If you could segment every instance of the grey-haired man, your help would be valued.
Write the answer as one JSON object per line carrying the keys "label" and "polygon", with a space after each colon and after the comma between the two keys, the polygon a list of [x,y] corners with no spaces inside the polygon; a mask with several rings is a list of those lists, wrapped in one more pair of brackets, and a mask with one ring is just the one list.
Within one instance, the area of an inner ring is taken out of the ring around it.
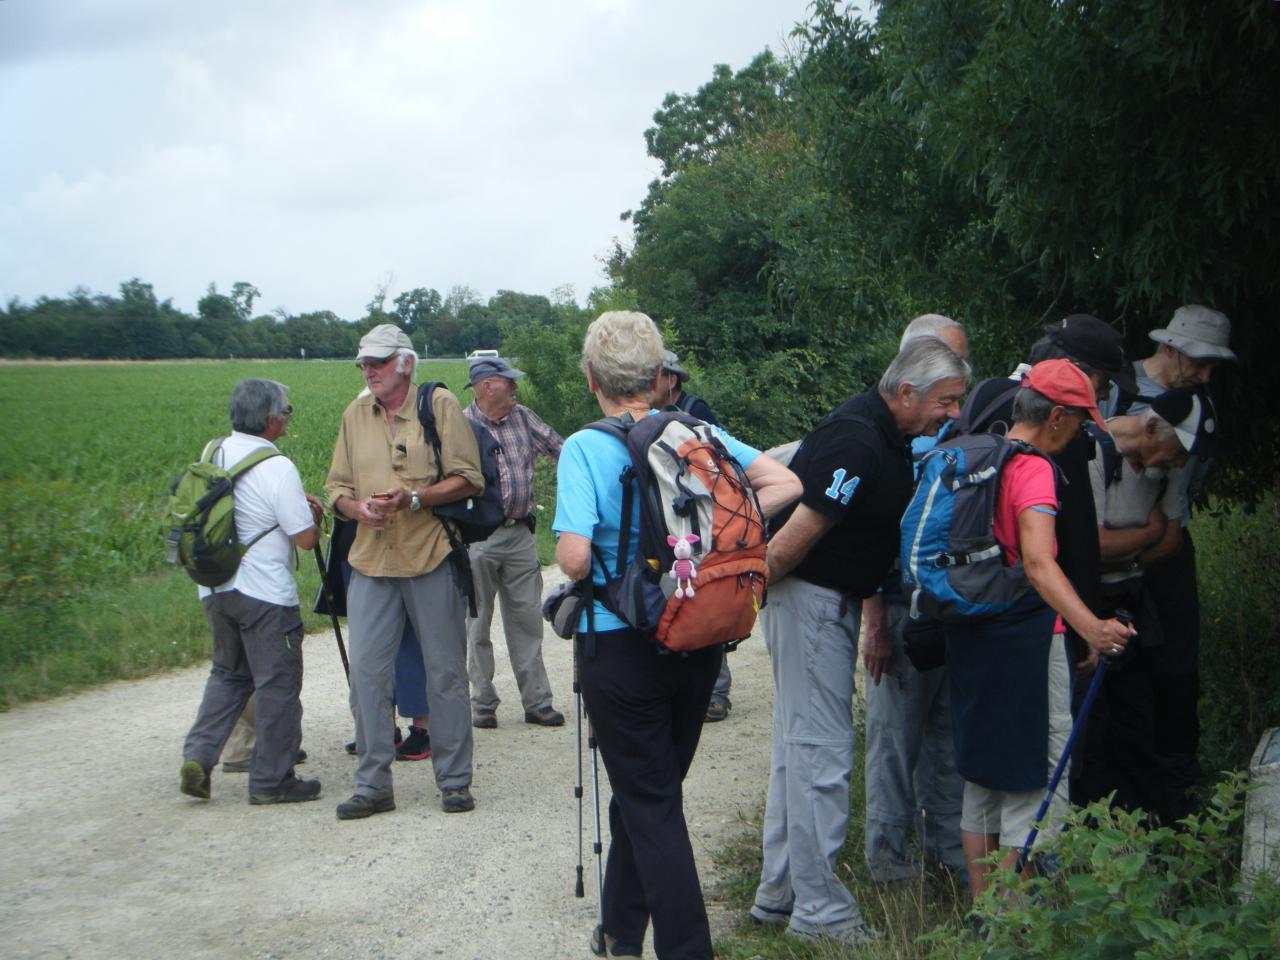
{"label": "grey-haired man", "polygon": [[349,556],[352,574],[347,597],[351,629],[351,702],[359,754],[353,796],[337,808],[338,819],[357,819],[396,809],[392,790],[394,665],[407,617],[412,623],[422,650],[431,715],[432,761],[445,813],[471,811],[472,740],[467,693],[464,603],[448,537],[430,507],[480,494],[484,485],[475,438],[454,395],[443,388],[433,392],[433,408],[442,446],[439,462],[418,421],[413,380],[417,356],[407,335],[393,324],[378,325],[361,339],[356,359],[369,392],[354,399],[344,411],[326,484],[331,509],[359,525]]}
{"label": "grey-haired man", "polygon": [[[249,800],[253,805],[316,800],[322,791],[318,780],[300,780],[293,774],[301,740],[302,622],[292,564],[294,545],[310,550],[318,541],[319,502],[304,493],[296,466],[285,456],[271,455],[242,474],[233,490],[237,533],[241,544],[251,544],[232,579],[213,588],[199,587],[199,593],[212,633],[212,666],[197,717],[187,736],[180,773],[180,791],[201,799],[210,799],[211,770],[252,694],[255,701],[255,744],[249,764]],[[212,461],[229,469],[255,453],[276,450],[275,442],[286,435],[292,411],[284,385],[269,380],[247,379],[236,385],[229,404],[233,434],[217,442]]]}
{"label": "grey-haired man", "polygon": [[556,463],[564,440],[537,415],[516,400],[517,381],[526,375],[500,357],[482,357],[469,360],[469,380],[476,399],[463,411],[468,419],[488,429],[501,447],[498,465],[505,519],[489,538],[469,549],[476,594],[477,617],[468,620],[468,669],[471,685],[473,727],[496,729],[499,697],[493,682],[495,669],[491,632],[495,595],[500,603],[508,653],[520,694],[526,723],[547,726],[563,726],[564,716],[552,706],[552,693],[542,657],[541,572],[533,534],[536,524],[533,500],[534,459],[539,452]]}

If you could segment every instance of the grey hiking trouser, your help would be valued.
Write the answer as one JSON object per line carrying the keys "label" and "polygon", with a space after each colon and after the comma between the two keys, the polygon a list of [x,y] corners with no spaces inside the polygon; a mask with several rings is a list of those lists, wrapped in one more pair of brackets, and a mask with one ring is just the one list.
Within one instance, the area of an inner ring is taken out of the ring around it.
{"label": "grey hiking trouser", "polygon": [[885,602],[885,627],[893,642],[893,657],[878,686],[868,682],[866,690],[865,786],[866,796],[865,857],[872,879],[883,882],[919,877],[923,866],[907,852],[909,832],[914,826],[921,851],[927,856],[959,871],[965,867],[959,824],[965,782],[955,770],[947,668],[918,672],[905,654],[903,632],[908,612],[907,605]]}
{"label": "grey hiking trouser", "polygon": [[722,655],[720,669],[712,695],[712,701],[723,705],[727,707],[731,706],[730,697],[731,682],[732,678],[729,666],[727,650]]}
{"label": "grey hiking trouser", "polygon": [[791,912],[790,926],[800,933],[834,932],[863,922],[857,901],[835,874],[837,856],[847,837],[850,780],[855,753],[852,705],[861,606],[858,600],[846,600],[837,592],[791,576],[770,587],[769,603],[763,612],[763,630],[774,673],[772,759],[763,830],[763,865],[754,903],[772,914]]}
{"label": "grey hiking trouser", "polygon": [[294,760],[301,741],[302,625],[299,606],[285,607],[250,597],[230,589],[201,599],[212,634],[212,665],[198,713],[185,741],[183,757],[212,769],[251,695],[255,698],[255,745],[249,774],[249,794],[278,790],[292,781]]}
{"label": "grey hiking trouser", "polygon": [[494,685],[495,663],[491,634],[495,596],[500,604],[508,654],[525,711],[551,705],[552,695],[542,656],[542,631],[541,604],[543,583],[533,533],[521,522],[513,525],[499,527],[486,541],[470,546],[472,572],[476,593],[477,618],[467,620],[468,664],[472,704],[477,707],[495,708],[501,700]]}
{"label": "grey hiking trouser", "polygon": [[466,681],[465,603],[447,559],[430,573],[415,577],[369,577],[353,570],[348,595],[350,630],[350,702],[356,725],[358,760],[354,778],[355,793],[374,800],[392,795],[391,766],[395,756],[392,708],[396,658],[407,617],[414,626],[422,653],[431,715],[430,730],[434,773],[439,789],[469,787],[472,773],[472,735]]}

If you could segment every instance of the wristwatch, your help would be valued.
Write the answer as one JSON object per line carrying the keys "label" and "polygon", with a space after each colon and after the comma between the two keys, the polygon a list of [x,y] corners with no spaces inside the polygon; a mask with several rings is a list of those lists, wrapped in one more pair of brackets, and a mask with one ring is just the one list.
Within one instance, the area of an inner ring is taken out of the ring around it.
{"label": "wristwatch", "polygon": [[412,511],[420,511],[422,504],[416,489],[410,489],[410,498],[409,509]]}

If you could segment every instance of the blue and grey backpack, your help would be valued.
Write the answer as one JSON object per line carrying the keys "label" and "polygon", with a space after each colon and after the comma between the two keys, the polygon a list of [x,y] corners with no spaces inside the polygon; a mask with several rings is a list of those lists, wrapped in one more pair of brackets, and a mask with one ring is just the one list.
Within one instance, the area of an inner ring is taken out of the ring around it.
{"label": "blue and grey backpack", "polygon": [[919,482],[901,523],[900,556],[904,585],[912,594],[912,617],[923,615],[948,622],[968,622],[993,617],[1008,609],[1031,588],[1020,562],[1006,567],[1001,548],[992,531],[1001,473],[1013,454],[1024,453],[1050,458],[1024,442],[986,433],[956,436],[927,452],[920,462]]}

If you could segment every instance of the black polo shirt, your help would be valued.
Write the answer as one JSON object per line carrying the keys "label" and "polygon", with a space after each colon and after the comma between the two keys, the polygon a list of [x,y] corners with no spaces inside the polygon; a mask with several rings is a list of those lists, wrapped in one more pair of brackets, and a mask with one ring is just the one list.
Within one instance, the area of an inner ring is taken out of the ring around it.
{"label": "black polo shirt", "polygon": [[[900,434],[891,413],[875,388],[844,402],[817,425],[803,441],[790,466],[803,482],[804,490],[799,502],[838,523],[809,550],[792,574],[805,580],[859,598],[870,597],[885,579],[898,552],[900,520],[913,492],[913,470],[909,444]],[[785,517],[774,523],[780,529]]]}

